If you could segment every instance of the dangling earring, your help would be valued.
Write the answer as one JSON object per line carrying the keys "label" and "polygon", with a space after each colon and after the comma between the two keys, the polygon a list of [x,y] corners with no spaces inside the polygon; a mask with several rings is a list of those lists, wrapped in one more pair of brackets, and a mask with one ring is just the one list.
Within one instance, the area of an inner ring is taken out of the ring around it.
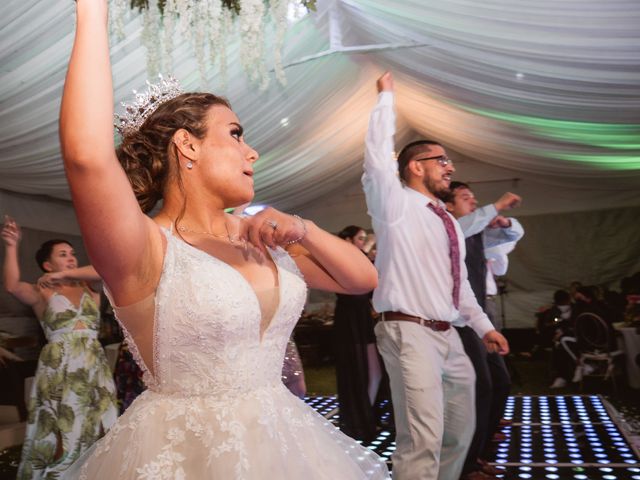
{"label": "dangling earring", "polygon": [[192,161],[188,161],[186,165],[186,168],[190,170],[193,168],[193,164]]}

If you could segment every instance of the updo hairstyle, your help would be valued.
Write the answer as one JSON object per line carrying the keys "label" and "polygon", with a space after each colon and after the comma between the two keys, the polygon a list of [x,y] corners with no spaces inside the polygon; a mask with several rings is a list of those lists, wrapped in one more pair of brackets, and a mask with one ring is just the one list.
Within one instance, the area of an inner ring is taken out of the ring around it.
{"label": "updo hairstyle", "polygon": [[209,93],[185,93],[162,104],[150,115],[139,129],[123,138],[122,143],[116,148],[116,154],[128,177],[142,211],[148,213],[162,197],[169,172],[169,162],[177,160],[176,146],[170,141],[177,129],[184,129],[199,139],[204,138],[207,130],[206,118],[209,108],[215,105],[219,105],[231,108],[229,102],[225,99]]}

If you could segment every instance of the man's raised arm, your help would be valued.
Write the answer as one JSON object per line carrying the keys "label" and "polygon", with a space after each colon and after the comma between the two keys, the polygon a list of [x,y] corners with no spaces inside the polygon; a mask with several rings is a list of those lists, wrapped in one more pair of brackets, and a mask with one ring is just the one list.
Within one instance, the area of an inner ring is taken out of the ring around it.
{"label": "man's raised arm", "polygon": [[394,145],[395,123],[396,119],[394,109],[394,81],[390,72],[386,72],[377,80],[378,100],[371,114],[365,141],[363,185],[369,214],[374,220],[390,223],[399,219],[402,215],[402,186],[397,174],[397,162],[393,157]]}

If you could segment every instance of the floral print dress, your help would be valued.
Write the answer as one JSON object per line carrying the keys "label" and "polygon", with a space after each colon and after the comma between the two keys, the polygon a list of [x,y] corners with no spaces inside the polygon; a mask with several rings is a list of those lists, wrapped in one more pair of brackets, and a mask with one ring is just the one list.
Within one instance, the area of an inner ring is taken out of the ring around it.
{"label": "floral print dress", "polygon": [[41,323],[48,341],[41,352],[29,403],[29,413],[24,446],[17,478],[21,480],[32,479],[61,479],[66,469],[108,429],[115,423],[117,412],[114,381],[102,347],[98,341],[99,315],[98,306],[89,292],[84,291],[78,308],[65,296],[56,293],[50,298]]}

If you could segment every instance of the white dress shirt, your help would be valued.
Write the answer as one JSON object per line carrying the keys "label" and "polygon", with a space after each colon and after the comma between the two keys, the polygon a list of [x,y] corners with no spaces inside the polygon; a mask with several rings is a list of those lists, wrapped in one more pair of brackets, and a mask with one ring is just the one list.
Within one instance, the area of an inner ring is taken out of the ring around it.
{"label": "white dress shirt", "polygon": [[[464,259],[466,251],[464,237],[458,223],[451,217],[456,230],[460,252],[460,305],[459,310],[454,307],[452,298],[453,282],[448,237],[442,220],[426,206],[434,201],[428,197],[403,185],[398,176],[397,162],[393,157],[395,126],[394,97],[392,92],[382,92],[372,113],[365,142],[364,169],[362,180],[368,208],[377,240],[376,266],[379,272],[379,284],[373,295],[373,305],[377,312],[397,311],[427,319],[448,321],[461,327],[467,324],[474,329],[481,338],[494,327],[479,306],[469,284]],[[444,204],[437,202],[443,209]]]}
{"label": "white dress shirt", "polygon": [[469,214],[461,217],[457,219],[464,234],[465,238],[467,238],[483,231],[498,214],[498,212],[494,204],[489,204],[479,208]]}
{"label": "white dress shirt", "polygon": [[508,267],[508,254],[514,249],[516,244],[524,234],[524,229],[517,219],[509,217],[511,223],[510,227],[494,228],[488,228],[489,223],[499,214],[492,203],[477,209],[473,212],[458,219],[460,225],[466,238],[483,231],[484,256],[487,262],[486,289],[486,295],[496,295],[498,291],[494,276],[501,276],[506,274]]}
{"label": "white dress shirt", "polygon": [[[496,295],[498,291],[494,276],[501,276],[507,273],[509,263],[508,254],[514,249],[517,242],[521,239],[524,234],[523,226],[514,218],[510,218],[511,222],[511,226],[504,229],[486,229],[484,238],[486,243],[484,252],[487,263],[487,295]],[[503,232],[494,231],[492,230],[500,230]]]}

